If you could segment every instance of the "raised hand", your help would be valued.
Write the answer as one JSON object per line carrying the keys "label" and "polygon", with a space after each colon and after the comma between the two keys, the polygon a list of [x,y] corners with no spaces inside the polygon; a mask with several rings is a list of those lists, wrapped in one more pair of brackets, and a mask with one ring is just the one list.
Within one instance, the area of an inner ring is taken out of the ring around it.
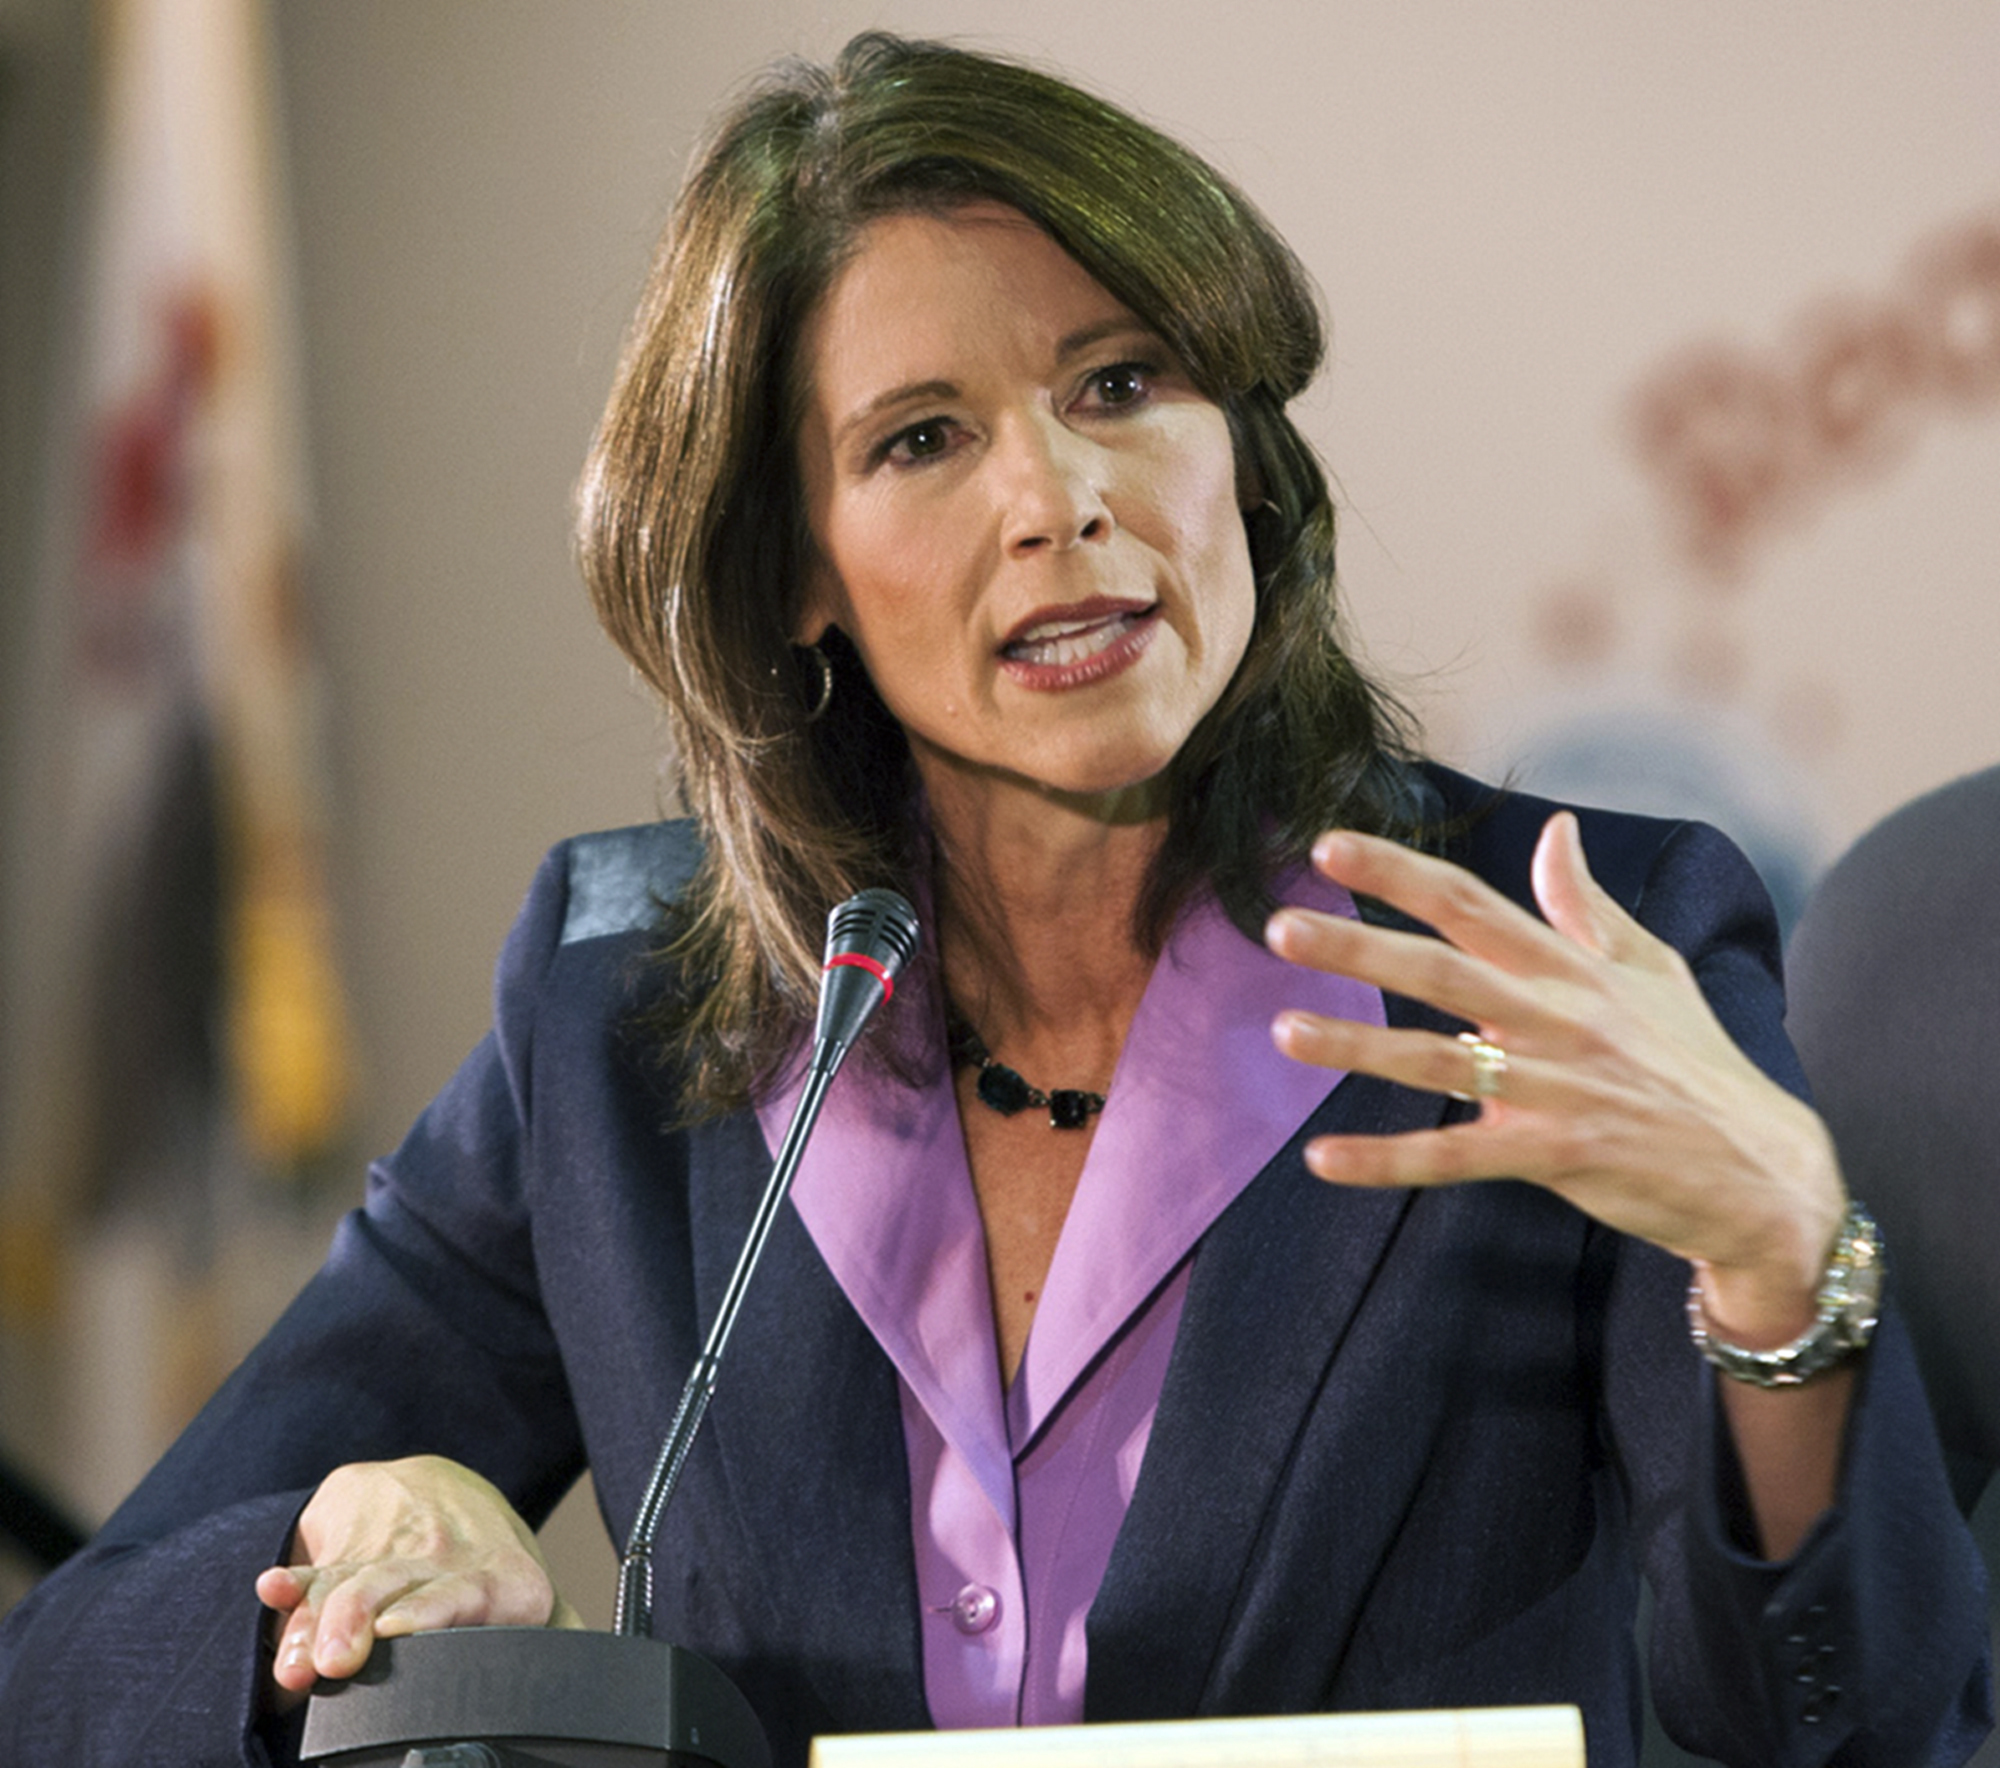
{"label": "raised hand", "polygon": [[1326,1180],[1365,1185],[1428,1185],[1507,1176],[1545,1185],[1604,1222],[1696,1261],[1710,1317],[1737,1343],[1782,1344],[1811,1322],[1814,1293],[1845,1203],[1832,1143],[1818,1117],[1745,1058],[1715,1018],[1682,957],[1639,925],[1590,876],[1574,817],[1562,812],[1544,826],[1531,869],[1541,921],[1463,869],[1388,841],[1338,831],[1320,838],[1313,856],[1319,870],[1356,893],[1380,899],[1436,929],[1440,939],[1286,907],[1271,918],[1266,941],[1279,956],[1423,1001],[1471,1024],[1485,1051],[1449,1034],[1369,1026],[1292,1010],[1273,1023],[1276,1047],[1299,1060],[1357,1070],[1420,1088],[1482,1099],[1476,1120],[1394,1137],[1321,1137],[1307,1150],[1308,1167]]}

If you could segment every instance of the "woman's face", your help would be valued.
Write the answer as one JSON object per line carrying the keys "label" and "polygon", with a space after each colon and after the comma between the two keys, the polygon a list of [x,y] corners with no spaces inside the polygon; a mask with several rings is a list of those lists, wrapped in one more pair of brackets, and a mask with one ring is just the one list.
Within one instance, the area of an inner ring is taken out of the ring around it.
{"label": "woman's face", "polygon": [[941,215],[904,214],[871,222],[803,337],[807,393],[798,447],[815,559],[798,636],[807,642],[835,623],[852,639],[885,703],[904,727],[935,804],[949,787],[1019,785],[1090,797],[1120,794],[1157,780],[1236,670],[1252,632],[1254,589],[1229,427],[1220,408],[1196,389],[1169,349],[1036,226],[1008,207],[982,202]]}

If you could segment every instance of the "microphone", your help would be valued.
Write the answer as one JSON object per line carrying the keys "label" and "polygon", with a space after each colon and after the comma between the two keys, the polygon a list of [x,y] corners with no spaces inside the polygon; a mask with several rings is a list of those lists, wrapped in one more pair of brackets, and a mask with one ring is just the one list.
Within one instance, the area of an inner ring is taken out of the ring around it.
{"label": "microphone", "polygon": [[815,1036],[804,1087],[706,1343],[691,1370],[678,1407],[638,1510],[620,1566],[615,1628],[619,1634],[651,1636],[651,1553],[659,1524],[715,1388],[721,1357],[749,1282],[790,1185],[834,1075],[872,1013],[893,995],[895,978],[918,947],[918,919],[907,901],[894,891],[880,888],[861,891],[829,914]]}
{"label": "microphone", "polygon": [[769,1768],[769,1745],[749,1704],[721,1672],[696,1653],[652,1639],[651,1554],[660,1524],[717,1383],[720,1360],[743,1299],[835,1073],[919,946],[919,922],[908,902],[893,890],[860,891],[829,914],[816,1024],[805,1084],[714,1322],[685,1385],[620,1561],[615,1629],[611,1634],[526,1628],[450,1628],[377,1643],[360,1673],[309,1701],[301,1759],[333,1768],[509,1768],[552,1759],[513,1746],[558,1744],[565,1762],[627,1768],[643,1762],[712,1762],[719,1768]]}
{"label": "microphone", "polygon": [[893,996],[895,978],[913,955],[920,939],[917,918],[909,903],[892,889],[876,888],[862,891],[834,909],[829,916],[812,1062],[836,1068],[872,1013]]}

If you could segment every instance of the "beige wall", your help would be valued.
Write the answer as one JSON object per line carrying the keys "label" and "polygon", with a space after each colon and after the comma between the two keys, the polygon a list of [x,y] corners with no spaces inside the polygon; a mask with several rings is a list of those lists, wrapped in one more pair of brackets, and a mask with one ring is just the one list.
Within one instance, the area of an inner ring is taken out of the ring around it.
{"label": "beige wall", "polygon": [[[855,28],[880,23],[1040,55],[1149,114],[1228,167],[1271,212],[1323,283],[1334,324],[1335,365],[1306,408],[1347,502],[1346,579],[1367,650],[1412,692],[1446,755],[1497,772],[1582,718],[1657,713],[1674,743],[1606,773],[1606,793],[1637,796],[1671,770],[1781,862],[1808,868],[1897,801],[2000,753],[1991,659],[2000,653],[2000,401],[1990,386],[1953,399],[1897,339],[1919,333],[1911,256],[1923,241],[2000,222],[2000,14],[1985,0],[1672,1],[1642,9],[1585,0],[1018,1],[1014,6],[741,0],[285,0],[276,8],[296,219],[317,520],[309,585],[333,692],[339,910],[367,1066],[360,1147],[387,1147],[484,1026],[491,960],[540,850],[569,830],[647,817],[658,801],[653,720],[590,619],[567,555],[566,499],[648,251],[691,140],[714,99],[778,51],[829,52]],[[1720,339],[1781,388],[1808,376],[1812,317],[1838,303],[1890,373],[1861,447],[1794,449],[1776,480],[1790,495],[1744,509],[1731,574],[1683,546],[1664,479],[1629,441],[1630,402],[1696,343]],[[256,1257],[275,1293],[319,1243],[318,1219]]]}
{"label": "beige wall", "polygon": [[880,22],[1039,53],[1147,111],[1231,168],[1286,229],[1326,289],[1337,358],[1308,415],[1348,498],[1346,574],[1361,632],[1378,663],[1410,685],[1444,751],[1486,771],[1513,763],[1551,723],[1600,705],[1686,707],[1782,785],[1766,811],[1821,853],[1905,796],[2000,753],[1989,661],[2000,647],[2000,392],[1956,407],[1923,390],[1899,402],[1908,440],[1881,465],[1841,476],[1801,467],[1816,493],[1749,534],[1740,581],[1723,588],[1676,549],[1661,483],[1626,440],[1626,404],[1685,346],[1715,337],[1787,376],[1805,315],[1838,296],[1882,307],[1899,299],[1919,240],[2000,212],[2000,16],[1979,0],[1798,5],[1396,4],[1018,4],[1004,13],[969,4],[406,4],[401,0],[285,0],[279,18],[293,158],[319,519],[313,586],[335,684],[347,942],[368,1041],[370,1145],[393,1137],[483,1023],[487,966],[537,853],[566,830],[647,815],[656,800],[653,723],[583,605],[566,552],[565,499],[648,248],[693,134],[716,97],[778,51],[828,52],[854,28]]}

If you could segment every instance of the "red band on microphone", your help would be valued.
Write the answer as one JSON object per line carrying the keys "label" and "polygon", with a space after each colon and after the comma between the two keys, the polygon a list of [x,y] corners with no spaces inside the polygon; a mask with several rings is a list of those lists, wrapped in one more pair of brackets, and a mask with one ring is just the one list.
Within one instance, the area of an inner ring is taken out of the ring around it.
{"label": "red band on microphone", "polygon": [[881,962],[864,954],[839,954],[827,960],[823,968],[828,970],[840,966],[851,966],[863,968],[873,974],[884,988],[884,1004],[893,998],[894,982],[891,974]]}

